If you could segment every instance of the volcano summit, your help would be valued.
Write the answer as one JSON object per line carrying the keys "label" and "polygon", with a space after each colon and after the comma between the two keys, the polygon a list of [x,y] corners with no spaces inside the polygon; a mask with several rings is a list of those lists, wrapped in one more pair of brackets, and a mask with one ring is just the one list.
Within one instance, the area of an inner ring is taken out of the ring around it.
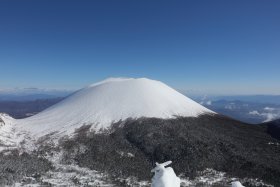
{"label": "volcano summit", "polygon": [[55,132],[66,134],[73,132],[82,125],[92,124],[94,129],[94,130],[105,129],[109,127],[113,123],[130,118],[135,119],[142,117],[152,117],[165,119],[174,118],[179,116],[184,117],[196,117],[203,114],[214,114],[214,112],[204,107],[185,96],[161,82],[144,78],[135,79],[131,78],[110,78],[82,89],[55,105],[36,115],[22,120],[18,120],[18,126],[21,126],[25,131],[29,131],[35,135],[40,136]]}

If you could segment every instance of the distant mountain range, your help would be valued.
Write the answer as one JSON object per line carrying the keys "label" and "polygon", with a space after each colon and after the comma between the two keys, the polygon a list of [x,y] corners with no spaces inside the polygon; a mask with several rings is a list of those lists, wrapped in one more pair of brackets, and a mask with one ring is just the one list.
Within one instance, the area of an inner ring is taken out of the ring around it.
{"label": "distant mountain range", "polygon": [[280,95],[224,95],[218,96],[220,95],[203,95],[199,94],[201,95],[190,95],[191,98],[197,101],[205,102],[210,101],[216,101],[220,100],[231,101],[238,101],[251,103],[270,104],[275,104],[280,105]]}
{"label": "distant mountain range", "polygon": [[6,113],[13,117],[17,119],[29,117],[34,115],[57,103],[63,99],[64,99],[64,97],[60,98],[61,97],[54,97],[56,98],[42,99],[29,100],[19,101],[0,101],[0,113]]}
{"label": "distant mountain range", "polygon": [[0,101],[31,101],[41,99],[50,99],[60,97],[64,97],[72,93],[74,91],[68,90],[59,90],[49,89],[29,88],[16,88],[14,89],[10,89],[0,90]]}
{"label": "distant mountain range", "polygon": [[[195,101],[212,110],[219,113],[233,118],[244,122],[254,124],[258,124],[264,122],[271,121],[280,118],[280,105],[277,100],[278,96],[252,96],[252,98],[249,96],[243,96],[237,97],[239,96],[217,97],[209,97],[203,96],[201,97],[193,97]],[[267,102],[261,100],[261,98],[266,98]],[[260,100],[256,101],[254,99],[259,97]],[[274,98],[276,102],[272,102]]]}

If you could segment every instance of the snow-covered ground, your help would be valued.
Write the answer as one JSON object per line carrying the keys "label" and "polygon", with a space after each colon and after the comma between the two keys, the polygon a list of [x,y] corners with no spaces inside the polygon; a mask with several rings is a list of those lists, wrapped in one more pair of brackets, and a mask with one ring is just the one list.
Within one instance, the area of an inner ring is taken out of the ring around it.
{"label": "snow-covered ground", "polygon": [[21,186],[25,187],[36,186],[82,186],[105,187],[114,187],[115,185],[111,183],[106,174],[85,168],[80,167],[74,164],[69,165],[61,164],[60,160],[62,156],[61,152],[56,153],[52,152],[52,156],[48,155],[45,157],[54,165],[54,169],[49,171],[40,177],[39,179],[35,177],[25,177],[21,182],[17,182],[14,186]]}
{"label": "snow-covered ground", "polygon": [[270,187],[274,187],[273,185],[267,184],[262,181],[262,180],[255,178],[256,179],[248,178],[236,178],[228,177],[226,173],[225,172],[217,171],[213,169],[209,168],[199,172],[197,177],[193,179],[188,179],[190,178],[180,175],[181,181],[181,187],[192,187],[199,186],[210,187],[214,185],[231,187],[231,182],[237,181],[241,181],[242,184],[246,183],[251,185],[252,186]]}
{"label": "snow-covered ground", "polygon": [[19,142],[17,141],[18,139],[15,135],[15,125],[14,125],[16,120],[11,117],[10,116],[6,114],[0,113],[0,151],[4,150],[8,148],[17,148]]}
{"label": "snow-covered ground", "polygon": [[[86,168],[82,168],[76,165],[71,165],[55,164],[55,170],[47,172],[45,175],[41,176],[40,181],[32,177],[28,177],[24,178],[22,182],[19,182],[14,185],[17,187],[21,186],[24,187],[36,187],[44,185],[61,186],[80,186],[103,187],[118,187],[119,185],[114,184],[110,182],[111,180],[107,175],[93,170],[90,170]],[[268,187],[274,187],[273,185],[269,185],[258,179],[244,178],[245,179],[227,177],[225,172],[221,172],[211,169],[207,169],[200,172],[200,176],[199,176],[194,179],[185,178],[181,175],[180,178],[181,182],[180,187],[192,187],[201,186],[205,187],[218,186],[231,187],[231,183],[235,181],[241,181],[244,187],[245,183],[255,186]],[[127,186],[138,187],[151,187],[151,181],[137,181],[137,179],[133,177],[128,178],[124,179],[120,178],[114,180],[118,181]]]}

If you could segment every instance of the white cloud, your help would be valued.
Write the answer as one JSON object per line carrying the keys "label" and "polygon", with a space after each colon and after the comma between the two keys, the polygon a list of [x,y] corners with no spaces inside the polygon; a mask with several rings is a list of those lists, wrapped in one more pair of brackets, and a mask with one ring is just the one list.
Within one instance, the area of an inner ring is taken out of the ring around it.
{"label": "white cloud", "polygon": [[268,111],[272,111],[276,109],[275,108],[269,107],[265,107],[264,110]]}
{"label": "white cloud", "polygon": [[280,115],[269,113],[264,113],[266,117],[266,119],[262,122],[267,122],[277,119],[279,116]]}
{"label": "white cloud", "polygon": [[269,112],[265,112],[261,113],[255,110],[256,111],[253,111],[249,112],[249,115],[253,115],[262,117],[264,120],[263,122],[267,122],[280,118],[280,111],[274,112],[275,113]]}
{"label": "white cloud", "polygon": [[259,112],[255,110],[256,111],[252,111],[248,113],[251,115],[258,115],[259,117],[260,113]]}

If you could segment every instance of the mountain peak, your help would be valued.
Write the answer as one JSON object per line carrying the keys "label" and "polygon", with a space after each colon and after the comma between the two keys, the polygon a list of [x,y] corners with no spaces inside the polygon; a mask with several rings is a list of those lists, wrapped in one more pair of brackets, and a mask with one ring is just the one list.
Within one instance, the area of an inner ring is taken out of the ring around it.
{"label": "mountain peak", "polygon": [[107,78],[99,82],[95,83],[92,84],[87,87],[93,87],[104,84],[109,83],[123,82],[130,81],[134,82],[137,81],[154,81],[156,80],[152,80],[147,78],[141,77],[143,78],[136,78],[120,77],[111,77]]}
{"label": "mountain peak", "polygon": [[97,130],[110,127],[112,123],[129,118],[151,117],[167,119],[177,117],[175,116],[196,117],[202,114],[209,113],[214,113],[180,93],[161,82],[145,78],[109,78],[80,90],[57,104],[38,114],[28,118],[19,121],[20,126],[24,127],[25,130],[35,131],[36,134],[43,135],[57,131],[61,133],[68,132],[66,133],[72,132],[77,128],[85,124],[90,124],[94,126],[96,131]]}

